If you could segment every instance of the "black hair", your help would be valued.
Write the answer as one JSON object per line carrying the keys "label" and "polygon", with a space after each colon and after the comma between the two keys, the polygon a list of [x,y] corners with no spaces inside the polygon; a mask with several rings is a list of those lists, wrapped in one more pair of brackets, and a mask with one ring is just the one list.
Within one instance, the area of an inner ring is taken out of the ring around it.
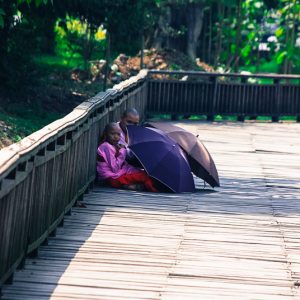
{"label": "black hair", "polygon": [[134,108],[128,108],[123,112],[122,117],[123,118],[127,117],[130,113],[131,114],[135,116],[139,116],[139,112]]}
{"label": "black hair", "polygon": [[106,141],[106,137],[108,132],[113,128],[115,127],[119,127],[118,123],[114,122],[111,122],[107,124],[104,129],[102,135],[100,139],[100,143],[102,143]]}
{"label": "black hair", "polygon": [[107,124],[104,129],[104,133],[106,133],[111,130],[111,129],[115,127],[119,127],[118,123],[114,122],[111,122]]}

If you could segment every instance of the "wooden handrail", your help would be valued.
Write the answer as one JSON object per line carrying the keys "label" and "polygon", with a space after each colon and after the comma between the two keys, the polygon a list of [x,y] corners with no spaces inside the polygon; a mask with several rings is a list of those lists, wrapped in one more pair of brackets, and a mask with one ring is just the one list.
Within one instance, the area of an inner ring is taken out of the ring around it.
{"label": "wooden handrail", "polygon": [[300,84],[300,75],[262,74],[213,73],[193,71],[177,71],[151,70],[148,72],[149,84],[148,91],[147,112],[150,114],[171,114],[174,119],[181,115],[206,115],[208,120],[213,120],[215,115],[226,115],[237,116],[239,121],[243,121],[246,116],[250,116],[254,118],[258,116],[270,116],[273,121],[278,121],[280,116],[295,116],[300,122],[300,108],[299,104]]}
{"label": "wooden handrail", "polygon": [[44,146],[63,134],[84,122],[85,118],[92,110],[106,104],[111,99],[125,92],[131,87],[147,76],[147,70],[143,70],[136,76],[132,77],[125,81],[124,81],[105,92],[101,92],[95,96],[78,105],[73,111],[64,117],[49,124],[39,130],[24,138],[20,141],[0,150],[0,181],[4,176],[10,170],[18,160],[26,155],[33,155],[32,151],[38,151],[40,147]]}
{"label": "wooden handrail", "polygon": [[213,72],[191,71],[184,71],[180,70],[176,71],[160,70],[149,70],[148,75],[149,76],[152,74],[176,75],[188,76],[209,77],[219,77],[240,78],[258,78],[279,79],[300,79],[300,75],[286,74],[274,74],[270,73],[266,74],[261,73],[261,74],[255,73],[257,74],[252,74],[230,73],[221,73]]}
{"label": "wooden handrail", "polygon": [[14,271],[28,253],[33,253],[39,246],[64,218],[64,214],[68,212],[76,201],[95,179],[96,157],[96,150],[100,138],[100,134],[107,122],[119,120],[123,111],[129,106],[135,106],[143,115],[146,107],[147,77],[147,71],[143,70],[139,74],[84,102],[63,118],[48,125],[17,143],[0,150],[0,289],[2,283],[9,281]]}

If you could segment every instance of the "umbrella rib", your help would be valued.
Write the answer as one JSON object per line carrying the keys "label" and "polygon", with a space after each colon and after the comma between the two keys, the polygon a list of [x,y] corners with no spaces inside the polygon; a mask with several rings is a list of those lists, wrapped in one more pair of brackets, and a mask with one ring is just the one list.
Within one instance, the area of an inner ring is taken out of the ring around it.
{"label": "umbrella rib", "polygon": [[150,175],[147,169],[144,165],[143,163],[138,157],[135,152],[131,149],[130,149],[141,164],[148,174],[150,176],[154,178],[160,182],[164,185],[171,189],[172,191],[176,193],[177,191],[165,183],[160,180],[160,179],[155,176]]}

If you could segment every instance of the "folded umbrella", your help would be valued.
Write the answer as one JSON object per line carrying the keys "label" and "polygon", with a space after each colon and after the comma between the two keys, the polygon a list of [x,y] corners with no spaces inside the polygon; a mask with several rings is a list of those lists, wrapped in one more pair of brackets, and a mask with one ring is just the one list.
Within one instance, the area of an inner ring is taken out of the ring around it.
{"label": "folded umbrella", "polygon": [[127,126],[129,139],[129,148],[140,162],[148,174],[152,177],[156,179],[176,193],[185,192],[195,192],[195,187],[194,182],[190,166],[184,154],[176,142],[160,131],[151,128],[136,126]]}
{"label": "folded umbrella", "polygon": [[171,138],[175,140],[182,148],[186,152],[187,156],[192,172],[198,177],[205,181],[213,187],[220,186],[218,172],[216,168],[215,164],[210,154],[206,148],[201,142],[198,137],[187,131],[177,126],[168,123],[156,122],[150,122],[145,125],[150,126],[158,129],[164,132]]}

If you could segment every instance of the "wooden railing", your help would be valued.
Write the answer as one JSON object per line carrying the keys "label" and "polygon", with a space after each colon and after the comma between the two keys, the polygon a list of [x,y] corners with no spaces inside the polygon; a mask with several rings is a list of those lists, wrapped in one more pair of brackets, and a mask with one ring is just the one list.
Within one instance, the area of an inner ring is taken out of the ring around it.
{"label": "wooden railing", "polygon": [[[184,114],[207,115],[209,119],[213,119],[213,115],[235,115],[242,121],[245,116],[271,116],[274,122],[281,116],[288,115],[297,116],[299,122],[300,112],[300,76],[292,75],[270,75],[256,74],[252,75],[211,73],[201,72],[169,71],[150,70],[148,75],[150,78],[149,82],[147,108],[147,113]],[[268,83],[261,83],[263,81]]]}
{"label": "wooden railing", "polygon": [[50,235],[55,234],[56,227],[63,223],[64,215],[69,212],[76,201],[89,187],[95,178],[96,152],[101,132],[107,122],[119,120],[122,112],[128,107],[135,107],[143,114],[145,110],[147,90],[146,71],[141,71],[138,75],[88,100],[77,107],[68,115],[62,119],[54,122],[17,143],[0,151],[0,288],[3,283],[12,281],[14,271],[23,264],[26,255],[36,255],[38,247]]}
{"label": "wooden railing", "polygon": [[[217,114],[256,115],[261,114],[277,117],[284,114],[300,116],[300,76],[280,76],[225,74],[194,72],[143,71],[136,76],[82,103],[64,118],[54,122],[17,143],[0,151],[0,288],[3,283],[12,281],[13,274],[17,267],[22,265],[27,255],[36,255],[38,246],[46,240],[49,235],[55,234],[55,228],[63,223],[64,215],[69,212],[74,204],[89,188],[95,178],[96,150],[101,132],[107,122],[119,120],[122,112],[128,107],[136,107],[143,117],[144,113],[203,114],[210,116]],[[246,83],[250,78],[269,79],[273,84]],[[182,80],[182,76],[189,76],[188,80]],[[297,80],[298,82],[286,83],[291,80]]]}

